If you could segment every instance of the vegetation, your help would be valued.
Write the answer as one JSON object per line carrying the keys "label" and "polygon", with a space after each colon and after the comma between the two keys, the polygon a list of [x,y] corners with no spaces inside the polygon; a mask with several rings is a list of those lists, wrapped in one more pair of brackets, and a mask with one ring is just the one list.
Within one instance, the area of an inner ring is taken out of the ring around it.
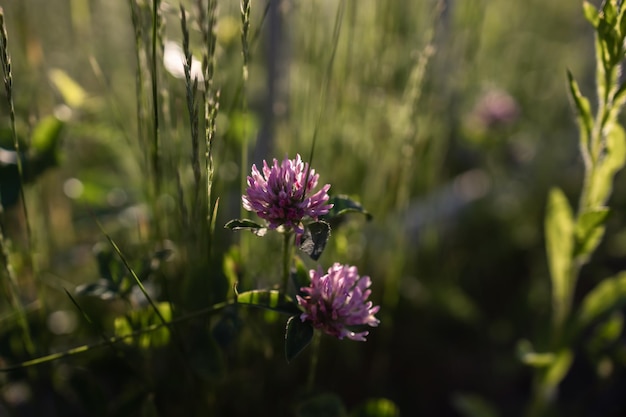
{"label": "vegetation", "polygon": [[626,377],[624,310],[626,299],[624,164],[626,148],[621,112],[626,96],[621,74],[626,35],[626,9],[616,0],[599,2],[419,1],[335,0],[288,1],[160,0],[0,1],[0,58],[3,80],[0,90],[0,415],[31,416],[251,416],[622,416],[626,410],[621,388]]}

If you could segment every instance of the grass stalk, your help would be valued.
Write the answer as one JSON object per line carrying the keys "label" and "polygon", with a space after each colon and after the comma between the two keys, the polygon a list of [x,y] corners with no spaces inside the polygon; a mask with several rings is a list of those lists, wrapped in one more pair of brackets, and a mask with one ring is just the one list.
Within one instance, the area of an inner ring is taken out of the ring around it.
{"label": "grass stalk", "polygon": [[[10,127],[14,145],[14,149],[17,154],[17,166],[20,179],[20,195],[26,228],[27,240],[29,249],[29,257],[32,265],[34,266],[32,254],[32,235],[23,185],[24,173],[20,151],[20,147],[17,135],[15,117],[15,109],[13,97],[13,81],[10,55],[8,49],[8,36],[6,28],[3,9],[0,6],[0,63],[2,67],[3,75],[3,81],[7,98],[7,102],[9,107]],[[9,253],[4,234],[3,217],[3,209],[0,202],[0,257],[9,282],[9,296],[12,306],[18,314],[18,321],[22,330],[26,349],[29,353],[33,353],[35,349],[31,336],[30,329],[23,304],[20,299],[19,290],[19,286],[15,272],[10,264]]]}
{"label": "grass stalk", "polygon": [[311,358],[309,372],[307,378],[307,391],[312,392],[314,388],[320,352],[321,338],[321,331],[314,331],[313,338],[311,342]]}
{"label": "grass stalk", "polygon": [[[306,177],[305,184],[308,184],[309,177],[314,155],[315,147],[321,123],[325,114],[325,110],[327,106],[327,98],[330,88],[332,75],[336,53],[339,42],[341,31],[346,0],[341,0],[338,5],[335,20],[331,48],[331,54],[327,64],[322,87],[320,93],[319,107],[317,119],[314,128],[309,156],[308,160],[309,166]],[[305,192],[302,197],[304,201],[305,196]]]}
{"label": "grass stalk", "polygon": [[291,260],[293,255],[293,246],[291,243],[293,233],[290,231],[284,233],[283,248],[282,280],[280,289],[283,294],[287,294],[288,285],[289,281]]}
{"label": "grass stalk", "polygon": [[185,56],[185,60],[183,63],[185,79],[187,106],[190,128],[192,149],[191,162],[194,179],[194,203],[192,209],[192,224],[196,224],[200,195],[201,179],[202,175],[200,166],[199,149],[199,125],[197,101],[196,101],[198,89],[198,78],[191,79],[191,70],[193,58],[191,52],[189,42],[189,33],[187,25],[187,15],[182,3],[180,6],[181,29],[183,36],[183,52]]}
{"label": "grass stalk", "polygon": [[[147,120],[147,112],[144,100],[145,66],[146,68],[145,57],[146,56],[143,39],[143,30],[140,15],[140,10],[136,0],[129,0],[129,4],[131,12],[131,19],[135,37],[136,71],[135,77],[136,87],[136,111],[137,137],[141,147],[148,146],[146,134]],[[146,168],[150,166],[150,162],[148,158],[149,152],[142,153],[144,158],[142,162]]]}
{"label": "grass stalk", "polygon": [[151,158],[153,175],[155,199],[158,199],[161,187],[160,146],[159,136],[160,130],[159,100],[158,93],[157,49],[158,39],[158,30],[160,23],[160,14],[159,10],[160,4],[160,0],[153,0],[152,5],[152,26],[151,49],[151,60],[150,64],[151,76],[152,110],[152,137]]}
{"label": "grass stalk", "polygon": [[[249,60],[249,47],[248,38],[250,23],[250,18],[251,4],[250,0],[241,0],[240,4],[241,20],[241,33],[242,55],[243,61],[242,65],[241,94],[241,105],[243,117],[243,139],[241,147],[240,180],[240,192],[244,194],[246,187],[248,164],[248,150],[247,133],[246,129],[248,112],[247,91],[248,72]],[[245,217],[245,210],[241,205],[240,212],[241,219]]]}

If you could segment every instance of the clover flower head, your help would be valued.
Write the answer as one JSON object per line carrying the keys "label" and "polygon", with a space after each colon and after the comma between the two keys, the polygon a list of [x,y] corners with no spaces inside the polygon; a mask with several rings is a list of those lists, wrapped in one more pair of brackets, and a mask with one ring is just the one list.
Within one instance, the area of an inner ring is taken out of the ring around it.
{"label": "clover flower head", "polygon": [[242,197],[243,206],[245,210],[256,212],[258,216],[268,221],[270,229],[275,229],[280,226],[295,230],[298,235],[304,232],[301,222],[306,216],[315,220],[320,216],[328,213],[333,204],[327,204],[329,199],[328,192],[330,185],[326,184],[318,191],[312,194],[313,189],[317,186],[319,176],[312,168],[309,172],[309,165],[303,162],[299,154],[294,160],[286,158],[279,164],[275,158],[271,167],[265,160],[261,172],[253,164],[251,174],[247,179],[247,187],[246,192]]}
{"label": "clover flower head", "polygon": [[379,320],[374,316],[379,310],[380,306],[375,306],[367,299],[371,293],[370,287],[371,283],[370,276],[359,276],[357,267],[335,263],[325,274],[320,270],[310,270],[311,286],[301,288],[302,295],[297,296],[298,303],[305,309],[300,317],[303,322],[307,320],[311,322],[314,327],[340,339],[347,338],[358,341],[365,341],[369,331],[354,332],[350,330],[351,326],[357,326],[368,325],[372,327],[378,326]]}

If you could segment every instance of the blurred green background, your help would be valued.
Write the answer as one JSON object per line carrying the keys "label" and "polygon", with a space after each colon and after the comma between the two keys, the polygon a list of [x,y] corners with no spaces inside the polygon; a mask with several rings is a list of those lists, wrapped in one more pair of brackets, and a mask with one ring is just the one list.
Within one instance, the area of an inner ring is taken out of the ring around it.
{"label": "blurred green background", "polygon": [[[332,183],[331,193],[352,195],[375,217],[369,223],[356,215],[335,230],[320,263],[325,269],[335,261],[357,265],[361,274],[372,276],[373,299],[380,307],[381,326],[371,331],[366,344],[323,337],[316,386],[319,392],[334,392],[350,412],[369,398],[389,398],[404,416],[521,416],[529,397],[531,373],[516,357],[517,342],[528,338],[540,350],[547,337],[550,310],[549,281],[543,241],[543,215],[548,188],[558,184],[575,202],[582,175],[577,133],[567,92],[566,69],[573,73],[585,94],[593,96],[593,32],[576,1],[433,1],[323,0],[252,2],[249,79],[243,91],[239,1],[219,0],[215,84],[221,92],[214,149],[215,193],[220,198],[213,259],[194,265],[201,255],[178,258],[163,267],[172,288],[192,276],[201,292],[219,288],[223,293],[185,300],[198,308],[222,299],[229,288],[221,262],[239,244],[240,287],[246,289],[270,287],[280,272],[280,239],[261,239],[220,229],[226,221],[240,216],[241,174],[250,172],[248,164],[299,153],[307,159],[315,130],[317,139],[313,163],[322,184]],[[6,236],[11,240],[12,261],[20,276],[22,300],[34,317],[33,335],[41,355],[98,340],[98,335],[83,319],[63,290],[98,281],[101,270],[91,248],[106,240],[89,213],[94,212],[128,257],[139,261],[160,247],[147,230],[154,221],[149,206],[148,146],[138,132],[135,36],[128,2],[104,0],[3,0],[13,66],[14,94],[18,130],[27,139],[40,121],[51,114],[64,121],[56,164],[25,187],[32,243],[28,243],[25,217],[19,204],[5,208]],[[189,388],[190,380],[171,378],[158,346],[150,355],[139,349],[125,353],[141,369],[129,371],[114,350],[103,350],[44,365],[41,370],[4,375],[3,404],[16,415],[133,415],[140,408],[145,415],[183,415],[175,404],[201,392],[214,415],[292,415],[307,376],[309,351],[287,366],[282,349],[284,321],[251,311],[203,324],[236,332],[231,344],[209,350],[223,359],[211,365],[204,391]],[[176,183],[186,190],[193,184],[184,82],[161,66],[163,195],[157,197],[164,237],[177,247],[184,246],[186,234]],[[621,416],[626,412],[626,401],[618,388],[624,384],[626,356],[621,344],[608,352],[583,352],[562,385],[557,403],[562,416]],[[579,297],[604,277],[625,268],[624,177],[619,174],[611,206],[616,208],[604,242],[580,278]],[[15,319],[8,302],[2,309],[2,354],[9,364],[31,357],[11,344]],[[162,41],[181,43],[179,3],[162,1]],[[201,37],[194,20],[194,2],[181,2],[190,13],[191,48],[200,60]],[[119,305],[81,300],[94,318],[118,313]],[[151,381],[136,399],[127,387],[138,373]],[[10,127],[5,99],[0,102],[2,129]],[[58,316],[73,325],[56,331]],[[211,276],[220,282],[214,285],[195,281]],[[338,17],[341,26],[337,43],[332,39]],[[190,324],[181,331],[202,332]]]}

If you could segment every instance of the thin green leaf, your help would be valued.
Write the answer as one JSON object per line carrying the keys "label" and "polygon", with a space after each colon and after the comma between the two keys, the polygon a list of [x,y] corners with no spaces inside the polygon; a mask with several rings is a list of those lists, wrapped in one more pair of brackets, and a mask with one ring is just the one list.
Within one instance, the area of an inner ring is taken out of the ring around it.
{"label": "thin green leaf", "polygon": [[614,174],[623,167],[626,161],[626,134],[623,128],[618,124],[613,124],[607,134],[606,141],[607,139],[607,153],[605,157],[605,163],[611,171],[611,175]]}
{"label": "thin green leaf", "polygon": [[548,366],[552,364],[555,359],[555,354],[551,352],[543,352],[539,353],[535,351],[531,343],[527,340],[520,340],[517,345],[517,356],[520,361],[526,365],[536,368],[543,368]]}
{"label": "thin green leaf", "polygon": [[594,28],[597,28],[600,19],[598,10],[590,3],[584,0],[583,5],[583,12],[586,19],[592,24]]}
{"label": "thin green leaf", "polygon": [[236,294],[236,300],[238,304],[244,304],[267,309],[290,315],[300,314],[301,312],[296,303],[288,296],[277,290],[252,290]]}
{"label": "thin green leaf", "polygon": [[608,59],[608,55],[606,52],[606,46],[602,40],[600,35],[597,32],[595,38],[595,43],[596,73],[595,77],[596,79],[596,88],[598,100],[602,102],[606,99],[607,95],[606,93],[611,86],[607,86],[606,77],[606,71]]}
{"label": "thin green leaf", "polygon": [[560,383],[566,375],[570,368],[573,358],[573,353],[569,350],[566,349],[558,353],[555,359],[547,370],[544,376],[544,386],[551,390],[555,389]]}
{"label": "thin green leaf", "polygon": [[572,210],[564,194],[560,189],[554,188],[549,195],[545,224],[546,246],[553,291],[552,298],[556,321],[561,322],[565,319],[570,300],[572,288],[571,266],[571,259],[574,248],[574,227]]}
{"label": "thin green leaf", "polygon": [[626,272],[622,272],[616,276],[605,279],[586,295],[576,316],[574,331],[581,332],[589,325],[619,308],[623,307],[626,303]]}
{"label": "thin green leaf", "polygon": [[306,225],[304,234],[300,237],[299,249],[308,255],[314,260],[318,260],[324,250],[330,236],[330,228],[329,224],[323,221],[316,222]]}
{"label": "thin green leaf", "polygon": [[599,324],[594,330],[592,335],[586,344],[588,350],[593,354],[600,354],[606,351],[607,348],[619,340],[624,328],[624,317],[618,310]]}
{"label": "thin green leaf", "polygon": [[617,21],[618,12],[617,7],[615,0],[605,0],[602,5],[602,17],[606,22],[610,26],[614,26]]}
{"label": "thin green leaf", "polygon": [[160,319],[163,324],[165,324],[169,321],[165,319],[165,318],[161,313],[160,309],[152,299],[146,290],[143,284],[117,245],[113,240],[106,232],[100,222],[96,220],[96,222],[100,229],[107,239],[118,256],[125,266],[146,299],[150,305],[152,309]]}
{"label": "thin green leaf", "polygon": [[614,86],[612,96],[612,106],[608,109],[608,113],[605,118],[605,124],[610,126],[615,124],[620,113],[623,107],[626,102],[626,83],[622,83]]}
{"label": "thin green leaf", "polygon": [[577,116],[576,118],[579,125],[580,133],[580,145],[583,152],[588,152],[589,146],[589,140],[593,127],[593,118],[589,101],[586,97],[583,96],[576,81],[574,79],[569,69],[567,72],[568,83],[570,90],[570,94],[573,100],[576,110]]}
{"label": "thin green leaf", "polygon": [[617,27],[619,30],[619,35],[623,40],[626,36],[626,8],[622,5],[620,9],[619,15],[618,18]]}
{"label": "thin green leaf", "polygon": [[250,220],[246,219],[236,219],[228,222],[224,227],[228,229],[235,230],[248,230],[258,236],[263,236],[267,233],[267,228]]}
{"label": "thin green leaf", "polygon": [[605,229],[604,225],[610,213],[609,209],[605,207],[592,209],[583,213],[579,217],[575,228],[576,244],[574,255],[577,258],[584,260],[597,248],[604,234]]}
{"label": "thin green leaf", "polygon": [[626,136],[622,127],[617,124],[613,124],[606,137],[606,145],[604,158],[599,162],[597,167],[592,173],[586,206],[591,207],[596,207],[603,206],[609,198],[612,189],[613,179],[614,175],[623,167],[626,160]]}

